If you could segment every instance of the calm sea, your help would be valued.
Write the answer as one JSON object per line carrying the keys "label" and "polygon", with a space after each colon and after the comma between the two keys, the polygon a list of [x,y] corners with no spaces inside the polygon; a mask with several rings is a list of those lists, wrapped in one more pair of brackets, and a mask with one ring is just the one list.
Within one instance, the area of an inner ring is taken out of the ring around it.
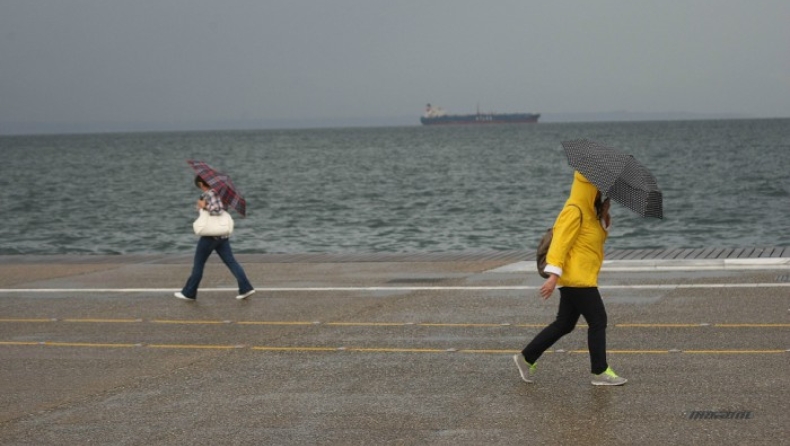
{"label": "calm sea", "polygon": [[541,124],[536,125],[444,128],[418,127],[28,136],[0,136],[3,224],[0,228],[0,254],[127,253],[188,253],[194,249],[193,206],[199,194],[186,159],[200,159],[229,174],[248,200],[248,218],[235,220],[234,250],[240,253],[365,252],[429,252],[532,249],[543,230],[551,225],[568,194],[572,177],[561,147],[562,140],[588,138],[628,151],[652,170],[664,195],[664,220],[643,219],[613,204],[614,225],[607,248],[685,248],[790,245],[790,119],[754,120]]}

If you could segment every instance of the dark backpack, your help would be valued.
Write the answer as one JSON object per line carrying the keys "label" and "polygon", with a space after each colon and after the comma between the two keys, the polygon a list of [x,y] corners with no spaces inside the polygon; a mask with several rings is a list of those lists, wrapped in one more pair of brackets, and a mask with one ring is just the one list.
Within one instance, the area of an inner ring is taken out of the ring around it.
{"label": "dark backpack", "polygon": [[[547,264],[546,258],[553,238],[553,227],[547,230],[541,238],[538,245],[537,250],[536,262],[537,264],[537,270],[540,276],[544,278],[550,278],[549,274],[544,271]],[[583,214],[580,208],[576,205],[570,205],[578,208],[580,212],[580,226],[583,222]]]}

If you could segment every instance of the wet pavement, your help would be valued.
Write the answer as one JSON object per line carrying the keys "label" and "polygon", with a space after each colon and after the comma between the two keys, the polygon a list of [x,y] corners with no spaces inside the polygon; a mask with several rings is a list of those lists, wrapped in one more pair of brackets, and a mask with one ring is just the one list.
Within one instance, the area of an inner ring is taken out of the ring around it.
{"label": "wet pavement", "polygon": [[536,384],[523,383],[511,358],[555,315],[558,295],[545,302],[537,296],[541,280],[530,264],[487,256],[452,259],[362,261],[272,262],[265,256],[239,256],[258,293],[238,302],[233,278],[221,263],[211,260],[196,303],[173,298],[190,271],[188,256],[116,256],[0,257],[0,445],[85,444],[144,445],[219,444],[601,444],[790,444],[790,270],[787,263],[776,259],[736,263],[705,261],[619,261],[606,264],[599,282],[609,316],[608,344],[610,365],[630,382],[621,388],[591,386],[584,323],[540,358]]}

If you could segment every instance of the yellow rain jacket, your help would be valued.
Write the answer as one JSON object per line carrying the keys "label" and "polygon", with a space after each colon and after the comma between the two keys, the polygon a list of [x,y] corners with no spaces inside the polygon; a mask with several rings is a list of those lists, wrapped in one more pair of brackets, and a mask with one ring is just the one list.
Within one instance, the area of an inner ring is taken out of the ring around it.
{"label": "yellow rain jacket", "polygon": [[558,286],[579,287],[597,287],[598,274],[604,260],[604,244],[608,234],[596,214],[595,201],[598,190],[580,172],[575,172],[569,198],[555,221],[552,241],[547,256],[546,272],[559,275]]}

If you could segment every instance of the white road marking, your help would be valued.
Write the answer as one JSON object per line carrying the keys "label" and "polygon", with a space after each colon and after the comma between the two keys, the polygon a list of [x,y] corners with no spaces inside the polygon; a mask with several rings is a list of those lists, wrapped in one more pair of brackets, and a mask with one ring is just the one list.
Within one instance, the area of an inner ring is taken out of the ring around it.
{"label": "white road marking", "polygon": [[[255,289],[260,292],[331,292],[408,291],[519,291],[539,290],[541,286],[514,285],[512,286],[412,286],[390,287],[377,286],[365,287],[261,287]],[[686,289],[714,289],[737,288],[783,288],[790,287],[790,282],[777,282],[775,283],[707,283],[685,284],[657,284],[635,285],[599,285],[599,289],[618,290],[663,290]],[[1,288],[0,293],[5,294],[16,294],[77,293],[173,293],[181,289],[171,288],[18,288]],[[200,292],[237,292],[237,288],[201,288]]]}

